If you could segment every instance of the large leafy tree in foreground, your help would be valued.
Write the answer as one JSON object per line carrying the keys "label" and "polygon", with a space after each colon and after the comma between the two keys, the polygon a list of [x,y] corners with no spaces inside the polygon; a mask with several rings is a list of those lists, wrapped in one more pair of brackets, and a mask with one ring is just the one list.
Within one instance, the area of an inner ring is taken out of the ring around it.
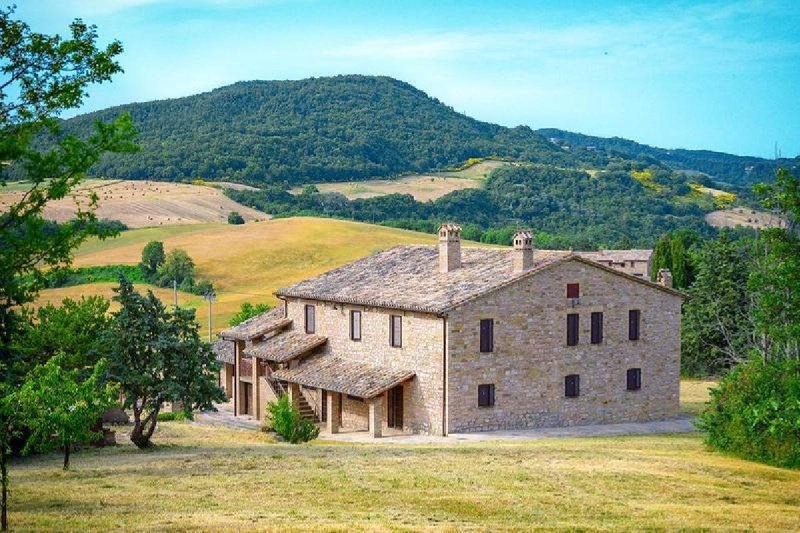
{"label": "large leafy tree in foreground", "polygon": [[193,310],[176,308],[170,311],[150,290],[146,295],[139,294],[128,280],[122,277],[114,299],[120,306],[114,317],[107,341],[110,348],[110,378],[120,385],[120,389],[125,398],[125,406],[133,411],[134,425],[129,438],[138,448],[151,447],[151,439],[156,427],[159,413],[166,402],[181,402],[185,410],[213,408],[214,401],[224,401],[224,394],[217,384],[219,366],[209,345],[201,341]]}
{"label": "large leafy tree in foreground", "polygon": [[[121,43],[114,41],[103,48],[98,46],[96,28],[77,19],[69,26],[69,37],[36,33],[25,23],[14,18],[13,8],[0,9],[0,168],[0,185],[5,185],[12,174],[28,184],[20,199],[0,215],[0,483],[2,490],[0,508],[0,527],[7,530],[7,465],[16,407],[9,394],[17,387],[28,368],[20,356],[12,348],[12,339],[24,320],[19,307],[34,300],[44,282],[44,271],[60,268],[69,264],[74,249],[89,235],[104,235],[93,213],[96,195],[79,208],[73,220],[61,225],[44,220],[43,210],[48,201],[65,198],[83,179],[86,171],[107,151],[132,151],[134,131],[130,117],[124,116],[110,123],[95,123],[91,133],[82,138],[61,134],[57,117],[63,111],[80,106],[90,85],[107,81],[122,69],[115,59],[122,51]],[[39,139],[52,136],[53,140],[45,149]]]}

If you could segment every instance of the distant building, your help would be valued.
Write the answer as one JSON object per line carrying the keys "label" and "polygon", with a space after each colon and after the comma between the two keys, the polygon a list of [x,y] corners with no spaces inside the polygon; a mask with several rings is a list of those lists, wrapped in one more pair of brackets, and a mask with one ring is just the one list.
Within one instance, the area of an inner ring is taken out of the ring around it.
{"label": "distant building", "polygon": [[285,393],[304,415],[323,421],[329,431],[368,431],[375,437],[396,431],[440,435],[458,432],[667,419],[678,415],[681,294],[671,288],[664,274],[664,285],[649,282],[650,250],[576,252],[533,250],[533,234],[522,231],[514,234],[512,249],[461,247],[460,226],[442,225],[437,246],[400,246],[381,252],[277,291],[284,305],[222,332],[217,352],[224,365],[221,381],[234,403],[235,413],[264,417],[266,403]]}

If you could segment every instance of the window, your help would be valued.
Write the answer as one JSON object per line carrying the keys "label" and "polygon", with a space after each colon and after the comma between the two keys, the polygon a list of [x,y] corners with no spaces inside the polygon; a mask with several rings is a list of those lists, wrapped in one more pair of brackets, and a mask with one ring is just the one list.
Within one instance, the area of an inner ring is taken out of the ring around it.
{"label": "window", "polygon": [[315,332],[315,305],[305,305],[305,332],[311,334]]}
{"label": "window", "polygon": [[579,375],[567,375],[565,378],[565,396],[570,398],[574,397],[578,397],[580,393],[579,388]]}
{"label": "window", "polygon": [[627,370],[627,390],[631,391],[640,390],[641,388],[641,368],[632,368]]}
{"label": "window", "polygon": [[402,317],[398,315],[390,315],[390,346],[395,347],[402,347]]}
{"label": "window", "polygon": [[361,311],[352,310],[350,313],[350,339],[354,341],[361,341]]}
{"label": "window", "polygon": [[567,346],[574,346],[578,344],[579,340],[579,314],[567,314]]}
{"label": "window", "polygon": [[580,285],[577,283],[568,283],[567,286],[567,298],[575,299],[580,297]]}
{"label": "window", "polygon": [[641,315],[640,310],[629,310],[629,340],[638,340],[640,337],[640,321]]}
{"label": "window", "polygon": [[603,339],[603,312],[592,312],[591,315],[591,344],[598,344],[602,343]]}
{"label": "window", "polygon": [[494,323],[493,319],[480,319],[480,352],[485,353],[493,352],[493,327]]}
{"label": "window", "polygon": [[495,388],[494,384],[482,384],[478,386],[478,403],[479,407],[490,407],[494,406],[495,402]]}

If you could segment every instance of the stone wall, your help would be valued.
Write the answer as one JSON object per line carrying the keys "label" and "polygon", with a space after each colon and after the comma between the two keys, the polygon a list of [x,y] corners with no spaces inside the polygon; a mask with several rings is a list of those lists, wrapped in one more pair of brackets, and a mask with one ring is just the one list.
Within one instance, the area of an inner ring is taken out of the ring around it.
{"label": "stone wall", "polygon": [[[430,314],[310,301],[292,298],[287,300],[287,315],[293,320],[292,327],[304,331],[304,304],[315,304],[316,334],[326,336],[329,340],[322,350],[326,354],[332,354],[356,361],[367,362],[389,368],[411,370],[417,375],[404,386],[403,422],[405,431],[429,434],[442,434],[442,417],[444,328],[442,319]],[[363,413],[365,430],[367,407],[366,403],[350,404],[345,396],[343,407],[343,421],[354,424]],[[402,347],[389,346],[389,317],[392,313],[403,316],[402,331]],[[350,310],[361,310],[362,333],[360,342],[350,340]],[[387,404],[384,393],[383,410],[384,425],[387,418]]]}
{"label": "stone wall", "polygon": [[[678,415],[681,298],[576,261],[556,265],[522,281],[494,292],[454,310],[448,317],[448,432],[455,432],[653,420],[672,418]],[[479,321],[483,318],[494,318],[494,352],[479,353]],[[590,314],[595,311],[604,312],[604,338],[602,344],[590,345]],[[580,314],[580,337],[578,346],[566,346],[566,316],[569,312]],[[628,312],[631,308],[641,310],[640,340],[628,341]],[[495,407],[478,407],[478,388],[480,384],[495,384]],[[565,398],[564,377],[570,374],[580,374],[580,397]],[[641,368],[641,390],[627,391],[626,371],[630,368]],[[566,297],[566,283],[580,283],[580,302],[573,308]]]}

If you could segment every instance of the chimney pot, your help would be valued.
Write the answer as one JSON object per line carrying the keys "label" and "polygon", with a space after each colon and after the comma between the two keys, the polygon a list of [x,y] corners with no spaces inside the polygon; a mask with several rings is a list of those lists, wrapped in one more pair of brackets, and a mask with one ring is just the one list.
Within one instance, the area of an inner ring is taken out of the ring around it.
{"label": "chimney pot", "polygon": [[460,241],[461,227],[456,224],[446,224],[441,225],[438,233],[439,239],[439,271],[443,273],[449,272],[458,269],[461,265],[461,252]]}
{"label": "chimney pot", "polygon": [[657,283],[665,287],[669,288],[673,288],[673,278],[670,270],[663,268],[659,270],[657,278]]}
{"label": "chimney pot", "polygon": [[533,268],[533,257],[534,253],[533,246],[533,232],[530,230],[518,230],[514,235],[512,240],[513,244],[513,272],[518,273],[524,272]]}

